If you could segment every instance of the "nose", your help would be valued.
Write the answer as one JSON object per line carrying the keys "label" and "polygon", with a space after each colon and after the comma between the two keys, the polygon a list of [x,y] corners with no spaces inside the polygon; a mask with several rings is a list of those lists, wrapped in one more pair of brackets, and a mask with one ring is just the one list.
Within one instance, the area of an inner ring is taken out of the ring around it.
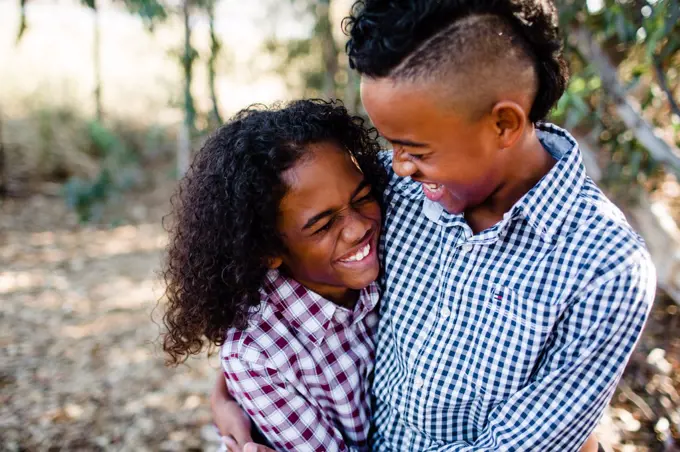
{"label": "nose", "polygon": [[342,230],[342,238],[346,243],[354,245],[358,243],[365,238],[366,234],[370,231],[372,224],[370,220],[362,215],[358,212],[352,210],[348,215],[344,228]]}
{"label": "nose", "polygon": [[398,176],[403,177],[408,177],[416,173],[417,171],[416,165],[405,157],[403,152],[395,152],[393,158],[392,166],[394,171]]}

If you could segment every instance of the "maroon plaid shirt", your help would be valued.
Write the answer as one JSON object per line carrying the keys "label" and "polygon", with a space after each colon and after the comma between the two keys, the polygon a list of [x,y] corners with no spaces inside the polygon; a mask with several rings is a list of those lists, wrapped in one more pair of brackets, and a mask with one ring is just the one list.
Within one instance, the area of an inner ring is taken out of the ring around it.
{"label": "maroon plaid shirt", "polygon": [[325,451],[368,450],[368,433],[370,422],[370,384],[372,377],[374,354],[373,336],[377,321],[378,288],[375,282],[362,291],[354,310],[350,311],[327,300],[277,271],[270,271],[261,291],[263,302],[260,311],[252,315],[249,328],[244,331],[230,330],[222,349],[222,363],[230,392],[277,450],[293,451],[321,450]]}

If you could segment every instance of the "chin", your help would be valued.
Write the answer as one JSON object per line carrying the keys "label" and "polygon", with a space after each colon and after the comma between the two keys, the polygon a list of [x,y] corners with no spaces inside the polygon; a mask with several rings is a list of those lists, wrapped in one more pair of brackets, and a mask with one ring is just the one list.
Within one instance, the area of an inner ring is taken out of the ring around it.
{"label": "chin", "polygon": [[456,215],[460,215],[464,213],[466,207],[465,204],[461,203],[444,202],[440,202],[440,205],[450,214]]}
{"label": "chin", "polygon": [[467,203],[461,199],[455,196],[447,189],[447,191],[442,198],[438,202],[442,206],[444,210],[450,214],[457,215],[463,214],[467,207]]}
{"label": "chin", "polygon": [[372,283],[376,281],[379,275],[379,266],[376,265],[375,267],[362,273],[361,275],[351,281],[348,281],[347,286],[348,287],[355,290],[361,290],[367,287]]}

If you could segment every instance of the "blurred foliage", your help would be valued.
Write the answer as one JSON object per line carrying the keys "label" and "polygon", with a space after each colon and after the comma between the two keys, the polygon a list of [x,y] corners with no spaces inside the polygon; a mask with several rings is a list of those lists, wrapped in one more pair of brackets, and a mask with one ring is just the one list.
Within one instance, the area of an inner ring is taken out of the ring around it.
{"label": "blurred foliage", "polygon": [[[184,111],[184,126],[188,132],[190,142],[205,132],[196,128],[198,118],[210,129],[221,124],[222,120],[219,110],[215,85],[216,79],[216,66],[223,46],[214,29],[215,0],[183,0],[178,5],[156,0],[113,0],[122,5],[131,13],[140,17],[150,32],[154,32],[154,26],[174,15],[179,16],[184,23],[184,43],[180,49],[169,50],[170,55],[178,62],[184,78],[180,100],[176,105]],[[67,180],[62,190],[66,201],[82,222],[97,221],[105,204],[140,181],[140,169],[139,146],[130,146],[111,121],[105,120],[102,113],[99,50],[98,0],[80,0],[81,4],[95,13],[93,34],[95,48],[92,58],[95,81],[94,99],[96,118],[88,122],[85,127],[65,129],[73,132],[83,141],[90,143],[90,150],[97,163],[88,160],[88,171],[63,170]],[[206,59],[208,79],[212,108],[205,115],[197,110],[191,88],[195,64],[201,58],[198,52],[192,45],[192,14],[205,14],[209,21],[210,52]],[[18,0],[20,4],[20,23],[17,38],[17,45],[30,27],[26,13],[27,0]],[[39,115],[44,121],[39,120],[37,124],[45,124],[40,135],[44,143],[50,143],[50,134],[55,123]],[[166,132],[153,127],[148,134],[148,140],[165,141]],[[51,161],[58,153],[42,152],[44,161]]]}
{"label": "blurred foliage", "polygon": [[[154,26],[167,18],[168,14],[166,7],[159,0],[113,0],[125,5],[126,9],[132,14],[138,15],[142,19],[149,30],[153,30]],[[26,13],[26,9],[27,3],[31,0],[18,0],[20,7],[20,23],[16,41],[18,43],[26,32],[29,26]],[[97,10],[97,0],[80,0],[83,5],[93,10]]]}
{"label": "blurred foliage", "polygon": [[[334,32],[340,30],[340,21],[349,10],[333,18],[333,12],[337,12],[337,1],[329,0],[287,0],[287,2],[272,2],[269,7],[274,10],[286,6],[292,9],[295,17],[299,19],[301,26],[308,29],[307,34],[300,37],[284,39],[272,34],[265,44],[265,51],[274,57],[276,62],[274,69],[286,77],[292,90],[303,97],[341,98],[349,105],[354,105],[358,99],[358,84],[353,74],[349,74],[349,69],[344,52],[344,42],[338,42]],[[350,2],[344,1],[341,5],[349,8]]]}
{"label": "blurred foliage", "polygon": [[[562,31],[566,38],[565,49],[570,64],[572,76],[567,91],[549,119],[590,140],[598,152],[597,159],[603,171],[603,182],[612,190],[634,201],[636,189],[653,189],[666,173],[616,114],[595,66],[578,52],[570,36],[575,27],[585,27],[603,48],[614,67],[626,92],[639,106],[640,118],[648,122],[668,144],[676,149],[680,143],[680,110],[677,105],[680,81],[680,0],[557,0]],[[345,102],[354,105],[358,98],[358,83],[347,67],[342,42],[333,42],[331,29],[340,27],[341,16],[332,19],[329,12],[337,0],[289,0],[285,2],[274,2],[274,10],[285,5],[292,9],[302,24],[310,24],[307,36],[285,39],[273,36],[267,41],[266,51],[275,57],[277,71],[288,77],[299,95],[343,98]],[[680,168],[672,168],[677,175]],[[328,86],[329,79],[334,85]]]}
{"label": "blurred foliage", "polygon": [[146,126],[133,121],[109,118],[105,124],[83,116],[75,105],[42,105],[37,103],[25,115],[4,120],[2,124],[2,139],[7,180],[3,180],[8,196],[22,196],[35,190],[55,195],[53,184],[64,184],[62,192],[67,202],[78,214],[82,221],[96,220],[105,203],[129,189],[147,182],[149,178],[142,171],[143,163],[164,160],[174,143],[168,129],[158,126]]}
{"label": "blurred foliage", "polygon": [[[596,64],[580,52],[573,38],[575,29],[585,29],[604,51],[625,91],[625,96],[634,102],[642,122],[649,124],[656,134],[676,151],[680,141],[680,110],[678,103],[680,76],[680,0],[557,0],[572,77],[566,93],[553,112],[551,120],[572,130],[579,137],[590,141],[603,175],[603,182],[614,192],[634,201],[636,190],[652,190],[669,174],[678,174],[680,168],[671,168],[655,160],[636,134],[619,116]],[[352,0],[268,0],[262,4],[271,10],[267,20],[276,21],[278,17],[293,17],[300,27],[294,37],[278,35],[276,22],[267,27],[272,30],[264,49],[274,60],[274,69],[286,78],[294,96],[342,98],[350,110],[360,113],[358,76],[349,70],[344,50],[344,38],[338,32]],[[159,0],[115,0],[142,19],[149,28],[172,15],[185,21],[185,39],[182,47],[172,52],[184,76],[181,98],[176,103],[185,113],[184,124],[192,140],[222,122],[215,90],[217,63],[223,47],[214,29],[215,0],[186,0],[172,4]],[[108,167],[124,153],[105,132],[111,125],[100,117],[97,126],[91,126],[87,135],[105,155],[119,155],[104,165],[96,178],[74,180],[67,191],[70,205],[75,206],[103,198],[104,187],[124,187]],[[207,112],[197,111],[191,89],[194,66],[203,58],[207,67],[209,90],[212,106]],[[191,44],[191,15],[204,15],[209,23],[210,53],[202,57]],[[25,11],[26,0],[17,0],[22,7],[18,39],[28,30]],[[84,6],[96,9],[96,0],[81,0]],[[285,8],[290,14],[278,14]]]}
{"label": "blurred foliage", "polygon": [[205,0],[205,9],[209,22],[210,46],[210,53],[207,64],[208,74],[208,84],[212,105],[209,124],[214,128],[222,124],[222,118],[219,109],[215,84],[216,82],[216,65],[220,54],[222,50],[222,43],[217,34],[215,28],[215,6],[216,0]]}
{"label": "blurred foliage", "polygon": [[156,0],[123,0],[129,12],[137,15],[142,18],[149,30],[153,32],[153,28],[156,24],[165,20],[168,16],[168,12],[166,8],[163,4]]}
{"label": "blurred foliage", "polygon": [[87,135],[90,140],[93,152],[100,157],[100,170],[94,178],[88,179],[77,177],[70,178],[64,186],[63,192],[68,206],[76,212],[81,222],[97,221],[105,203],[115,196],[133,187],[141,178],[139,160],[139,155],[126,145],[116,133],[96,121],[90,121],[87,125]]}
{"label": "blurred foliage", "polygon": [[568,89],[553,113],[552,120],[591,139],[599,148],[598,160],[604,168],[603,182],[622,196],[627,195],[631,202],[632,187],[653,189],[662,178],[664,171],[637,139],[633,131],[625,126],[612,107],[611,100],[603,90],[601,77],[594,64],[579,52],[571,34],[578,27],[584,27],[599,44],[614,67],[627,96],[639,107],[640,118],[650,123],[667,143],[676,150],[680,142],[680,110],[677,106],[680,60],[680,2],[676,0],[598,0],[594,1],[576,0],[558,0],[561,26],[566,38],[566,52],[569,59],[572,75]]}

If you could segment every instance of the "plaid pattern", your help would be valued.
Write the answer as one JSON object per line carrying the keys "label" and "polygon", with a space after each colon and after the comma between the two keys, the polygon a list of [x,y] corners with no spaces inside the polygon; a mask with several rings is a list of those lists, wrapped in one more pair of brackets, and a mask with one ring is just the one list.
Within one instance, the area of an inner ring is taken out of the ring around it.
{"label": "plaid pattern", "polygon": [[475,236],[461,215],[451,215],[424,197],[420,184],[393,176],[386,193],[387,208],[382,246],[384,273],[381,282],[383,289],[377,338],[372,446],[375,451],[577,451],[596,425],[613,392],[649,312],[655,293],[655,271],[641,238],[633,232],[623,216],[586,175],[576,141],[565,131],[546,123],[538,132],[543,145],[558,161],[551,171],[505,215],[501,223]]}
{"label": "plaid pattern", "polygon": [[373,335],[377,324],[377,306],[379,295],[376,283],[363,290],[353,311],[340,307],[307,289],[296,281],[283,276],[277,271],[270,271],[262,290],[262,305],[259,312],[253,313],[247,331],[230,330],[222,349],[222,363],[230,393],[247,412],[268,440],[280,451],[368,451],[368,430],[370,419],[370,382],[372,378],[374,355]]}

